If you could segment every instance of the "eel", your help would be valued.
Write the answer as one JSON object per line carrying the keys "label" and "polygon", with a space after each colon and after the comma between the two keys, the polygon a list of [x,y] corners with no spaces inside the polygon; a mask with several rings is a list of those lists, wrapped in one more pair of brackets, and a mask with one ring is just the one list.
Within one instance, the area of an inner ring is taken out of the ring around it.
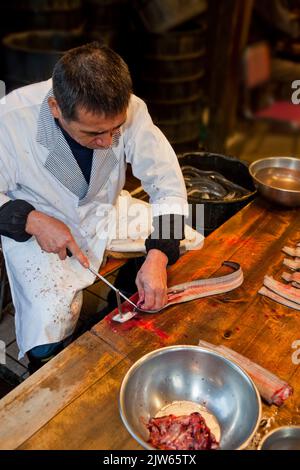
{"label": "eel", "polygon": [[228,292],[240,286],[244,280],[242,268],[238,263],[231,261],[226,261],[221,264],[234,270],[232,273],[222,276],[213,278],[201,279],[187,282],[170,287],[167,292],[168,301],[166,305],[156,310],[146,310],[142,308],[142,304],[138,304],[135,310],[127,312],[122,315],[118,314],[113,317],[113,320],[123,323],[139,313],[157,313],[172,305],[186,302],[209,296]]}
{"label": "eel", "polygon": [[221,264],[232,268],[234,272],[220,277],[196,280],[173,286],[168,289],[168,303],[163,308],[167,307],[174,304],[186,302],[208,296],[228,292],[240,286],[243,281],[243,273],[239,264],[231,261],[226,261]]}
{"label": "eel", "polygon": [[287,285],[275,280],[273,277],[269,276],[265,276],[264,279],[264,286],[268,288],[270,290],[284,299],[288,300],[288,301],[298,305],[298,306],[300,310],[300,293],[298,289],[293,287],[294,286]]}
{"label": "eel", "polygon": [[298,289],[300,289],[300,272],[289,273],[285,272],[283,274],[282,272],[281,278],[285,280],[286,282],[291,283],[292,286]]}
{"label": "eel", "polygon": [[217,198],[224,198],[227,194],[227,190],[223,188],[223,186],[207,178],[197,178],[193,179],[186,179],[185,181],[187,189],[187,194],[190,195],[193,193],[191,192],[196,190],[200,192],[209,193]]}
{"label": "eel", "polygon": [[[276,280],[270,276],[264,276],[264,286],[259,290],[259,294],[267,297],[283,305],[296,310],[300,310],[300,272],[289,273],[284,271],[280,277],[290,284],[284,284]],[[281,249],[284,253],[292,257],[294,259],[284,258],[283,264],[293,271],[297,271],[300,270],[300,244],[298,241],[296,248],[285,246]]]}
{"label": "eel", "polygon": [[282,263],[290,269],[296,271],[300,270],[300,258],[296,257],[297,258],[291,259],[285,258]]}
{"label": "eel", "polygon": [[243,187],[235,183],[234,183],[226,178],[221,174],[218,172],[214,171],[200,170],[194,167],[190,166],[185,166],[181,168],[184,177],[189,178],[199,178],[203,177],[208,178],[208,177],[222,184],[226,187],[228,186],[230,189],[234,189],[241,192],[245,194],[249,193],[250,192]]}
{"label": "eel", "polygon": [[280,276],[285,280],[285,281],[295,283],[300,284],[300,272],[289,273],[285,272]]}
{"label": "eel", "polygon": [[272,300],[285,306],[300,311],[300,304],[290,301],[277,294],[271,290],[264,286],[257,292],[260,294],[271,299]]}
{"label": "eel", "polygon": [[282,248],[282,251],[292,257],[296,258],[300,258],[300,246],[296,245],[298,246],[295,248],[290,247],[286,246]]}
{"label": "eel", "polygon": [[187,196],[196,196],[200,199],[227,200],[231,200],[239,198],[242,196],[249,194],[249,191],[237,184],[232,182],[216,171],[204,171],[191,166],[185,166],[181,168],[187,189]]}
{"label": "eel", "polygon": [[217,346],[202,340],[199,341],[199,346],[206,348],[221,354],[228,359],[233,361],[245,370],[251,377],[255,383],[261,395],[268,404],[274,404],[278,406],[281,406],[287,398],[293,394],[293,389],[289,384],[258,364],[252,361],[248,358],[225,346],[221,345]]}

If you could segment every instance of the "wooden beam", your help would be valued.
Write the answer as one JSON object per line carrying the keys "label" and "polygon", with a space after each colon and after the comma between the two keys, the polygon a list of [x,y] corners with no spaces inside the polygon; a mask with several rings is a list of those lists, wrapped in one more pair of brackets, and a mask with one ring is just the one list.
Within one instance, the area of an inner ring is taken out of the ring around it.
{"label": "wooden beam", "polygon": [[209,15],[210,44],[213,44],[210,56],[210,66],[209,91],[210,101],[209,105],[210,109],[210,117],[208,131],[208,151],[224,153],[226,139],[235,124],[243,53],[247,43],[249,29],[252,15],[253,5],[253,0],[246,0],[242,2],[239,0],[228,0],[224,1],[212,0]]}

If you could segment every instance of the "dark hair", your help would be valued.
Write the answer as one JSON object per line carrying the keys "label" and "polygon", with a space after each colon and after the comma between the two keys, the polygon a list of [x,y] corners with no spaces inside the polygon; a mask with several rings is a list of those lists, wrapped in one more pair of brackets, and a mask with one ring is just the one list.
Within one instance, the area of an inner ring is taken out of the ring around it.
{"label": "dark hair", "polygon": [[122,112],[127,108],[132,88],[132,82],[128,68],[126,64],[120,56],[107,46],[94,42],[70,50],[64,54],[60,60],[56,63],[53,73],[53,90],[54,96],[62,112],[63,116],[66,120],[76,120],[77,116],[77,106],[81,107],[90,112],[97,114],[103,114],[109,117],[114,116]]}

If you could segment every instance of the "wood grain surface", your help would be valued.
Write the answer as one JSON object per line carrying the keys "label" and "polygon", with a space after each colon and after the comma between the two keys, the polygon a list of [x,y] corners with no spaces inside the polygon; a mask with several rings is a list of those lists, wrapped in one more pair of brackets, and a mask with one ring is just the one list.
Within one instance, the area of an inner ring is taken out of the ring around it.
{"label": "wood grain surface", "polygon": [[118,402],[119,387],[126,372],[135,361],[146,353],[160,347],[176,344],[198,344],[199,339],[228,346],[288,381],[294,388],[294,395],[280,408],[264,405],[262,422],[256,437],[258,440],[273,427],[286,424],[300,424],[300,367],[292,361],[294,341],[300,340],[300,313],[258,295],[258,291],[262,285],[264,275],[269,274],[279,280],[284,269],[282,262],[285,256],[281,250],[284,245],[293,246],[300,238],[300,210],[289,210],[273,207],[260,199],[256,199],[206,239],[203,250],[185,253],[176,264],[169,269],[168,282],[170,286],[178,283],[201,278],[218,276],[229,272],[230,268],[222,267],[223,261],[230,260],[240,263],[244,273],[244,284],[232,292],[173,306],[158,314],[144,314],[122,325],[112,321],[112,313],[108,316],[41,370],[0,401],[0,448],[45,449],[139,449],[139,445],[130,437],[119,417]]}

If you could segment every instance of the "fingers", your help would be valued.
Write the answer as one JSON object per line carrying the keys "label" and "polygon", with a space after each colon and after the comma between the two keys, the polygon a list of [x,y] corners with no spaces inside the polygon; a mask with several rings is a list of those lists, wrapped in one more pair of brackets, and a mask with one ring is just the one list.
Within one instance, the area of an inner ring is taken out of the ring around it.
{"label": "fingers", "polygon": [[[56,253],[61,260],[65,260],[67,255],[74,255],[77,259],[85,268],[89,268],[89,262],[87,257],[82,252],[74,239],[70,230],[64,223],[59,220],[41,213],[39,213],[39,225],[38,223],[39,230],[35,235],[40,247],[45,251],[49,253]],[[65,251],[68,250],[68,253]]]}
{"label": "fingers", "polygon": [[167,275],[166,270],[157,269],[157,265],[150,264],[146,261],[142,267],[139,271],[136,280],[136,286],[137,284],[140,300],[140,302],[144,302],[141,309],[148,310],[156,310],[160,309],[167,304]]}
{"label": "fingers", "polygon": [[167,302],[167,293],[166,289],[162,288],[151,289],[147,288],[149,289],[145,289],[145,295],[144,300],[143,309],[152,310],[156,310],[162,308]]}
{"label": "fingers", "polygon": [[137,277],[135,282],[138,290],[139,298],[138,302],[138,306],[143,303],[145,298],[145,294],[142,282],[141,283],[138,277]]}
{"label": "fingers", "polygon": [[81,264],[83,267],[87,268],[89,267],[89,263],[88,259],[82,252],[77,244],[74,239],[68,243],[67,247],[69,250],[77,259]]}
{"label": "fingers", "polygon": [[61,250],[57,253],[59,257],[61,260],[65,260],[67,256],[66,249],[63,249]]}
{"label": "fingers", "polygon": [[143,289],[142,289],[140,290],[139,291],[139,299],[138,303],[141,304],[143,304],[145,300],[145,293]]}
{"label": "fingers", "polygon": [[149,310],[154,310],[156,302],[155,301],[155,293],[151,290],[147,289],[149,290],[145,290],[144,303],[142,307],[142,309]]}

